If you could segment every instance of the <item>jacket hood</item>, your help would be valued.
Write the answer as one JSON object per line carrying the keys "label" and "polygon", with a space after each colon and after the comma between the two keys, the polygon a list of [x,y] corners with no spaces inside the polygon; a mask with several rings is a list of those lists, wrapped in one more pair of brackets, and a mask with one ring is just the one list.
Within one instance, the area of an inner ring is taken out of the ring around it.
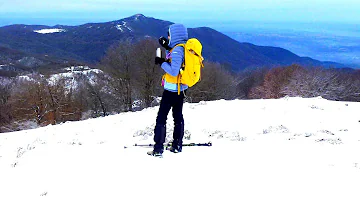
{"label": "jacket hood", "polygon": [[174,24],[169,27],[170,40],[169,41],[169,47],[172,48],[176,46],[177,44],[186,43],[186,42],[188,39],[188,34],[187,29],[184,25],[180,24]]}

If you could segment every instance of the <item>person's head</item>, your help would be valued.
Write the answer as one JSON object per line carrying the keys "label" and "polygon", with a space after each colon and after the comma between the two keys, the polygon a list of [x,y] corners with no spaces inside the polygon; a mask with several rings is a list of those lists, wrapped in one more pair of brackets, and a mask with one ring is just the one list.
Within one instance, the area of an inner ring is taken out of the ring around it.
{"label": "person's head", "polygon": [[169,47],[173,48],[175,46],[178,44],[185,43],[188,39],[188,34],[187,30],[185,26],[181,24],[172,24],[169,28],[168,35],[169,43]]}

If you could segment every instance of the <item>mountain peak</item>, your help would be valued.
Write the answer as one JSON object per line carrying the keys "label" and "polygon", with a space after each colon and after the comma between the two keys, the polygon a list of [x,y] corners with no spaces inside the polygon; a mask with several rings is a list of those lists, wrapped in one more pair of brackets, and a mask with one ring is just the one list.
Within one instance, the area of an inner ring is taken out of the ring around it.
{"label": "mountain peak", "polygon": [[136,14],[130,17],[131,18],[132,18],[136,20],[143,18],[145,18],[147,17],[142,14]]}

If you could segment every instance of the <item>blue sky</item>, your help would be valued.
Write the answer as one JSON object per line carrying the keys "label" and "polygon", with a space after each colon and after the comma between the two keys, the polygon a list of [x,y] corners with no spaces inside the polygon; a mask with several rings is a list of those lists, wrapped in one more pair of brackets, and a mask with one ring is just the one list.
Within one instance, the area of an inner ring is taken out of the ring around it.
{"label": "blue sky", "polygon": [[269,22],[307,22],[311,23],[326,22],[354,23],[358,24],[360,17],[360,1],[356,0],[182,0],[173,1],[153,0],[134,0],[130,1],[118,0],[26,0],[0,0],[0,25],[11,24],[42,24],[53,25],[57,24],[74,25],[90,22],[102,22],[116,20],[139,13],[152,17],[187,24],[190,26],[200,26],[207,22],[221,22],[246,21]]}

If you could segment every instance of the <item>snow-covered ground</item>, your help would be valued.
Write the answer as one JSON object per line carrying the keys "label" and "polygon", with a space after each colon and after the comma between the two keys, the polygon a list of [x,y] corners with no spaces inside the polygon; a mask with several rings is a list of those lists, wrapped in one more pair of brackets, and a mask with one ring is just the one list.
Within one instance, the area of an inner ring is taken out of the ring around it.
{"label": "snow-covered ground", "polygon": [[51,28],[53,29],[48,29],[34,30],[34,32],[42,34],[47,34],[56,33],[63,32],[67,31],[63,29]]}
{"label": "snow-covered ground", "polygon": [[[184,105],[185,131],[185,142],[213,142],[213,147],[185,147],[182,153],[176,154],[165,151],[164,158],[155,158],[145,154],[151,148],[133,147],[135,143],[152,143],[154,125],[158,107],[149,108],[139,112],[132,112],[78,122],[69,122],[59,125],[11,133],[0,134],[0,201],[169,201],[277,201],[307,201],[337,201],[360,201],[360,103],[327,101],[321,98],[285,98],[276,100],[244,100],[203,102]],[[170,112],[167,126],[168,142],[171,138],[173,124]]]}
{"label": "snow-covered ground", "polygon": [[[52,75],[47,79],[50,84],[53,85],[61,79],[66,79],[66,84],[65,84],[67,89],[75,88],[78,86],[78,82],[75,78],[81,75],[85,75],[89,80],[91,83],[94,82],[94,75],[103,73],[103,71],[98,69],[90,69],[89,67],[85,66],[71,66],[73,67],[68,67],[64,69],[68,72],[55,74]],[[27,74],[29,75],[23,75],[16,77],[21,81],[34,81],[33,75],[31,74]],[[40,77],[44,77],[44,75],[40,75]]]}
{"label": "snow-covered ground", "polygon": [[49,78],[50,83],[53,83],[58,80],[62,78],[73,78],[77,75],[86,75],[97,74],[104,73],[101,70],[97,69],[87,69],[89,70],[68,71],[70,72],[54,74]]}

